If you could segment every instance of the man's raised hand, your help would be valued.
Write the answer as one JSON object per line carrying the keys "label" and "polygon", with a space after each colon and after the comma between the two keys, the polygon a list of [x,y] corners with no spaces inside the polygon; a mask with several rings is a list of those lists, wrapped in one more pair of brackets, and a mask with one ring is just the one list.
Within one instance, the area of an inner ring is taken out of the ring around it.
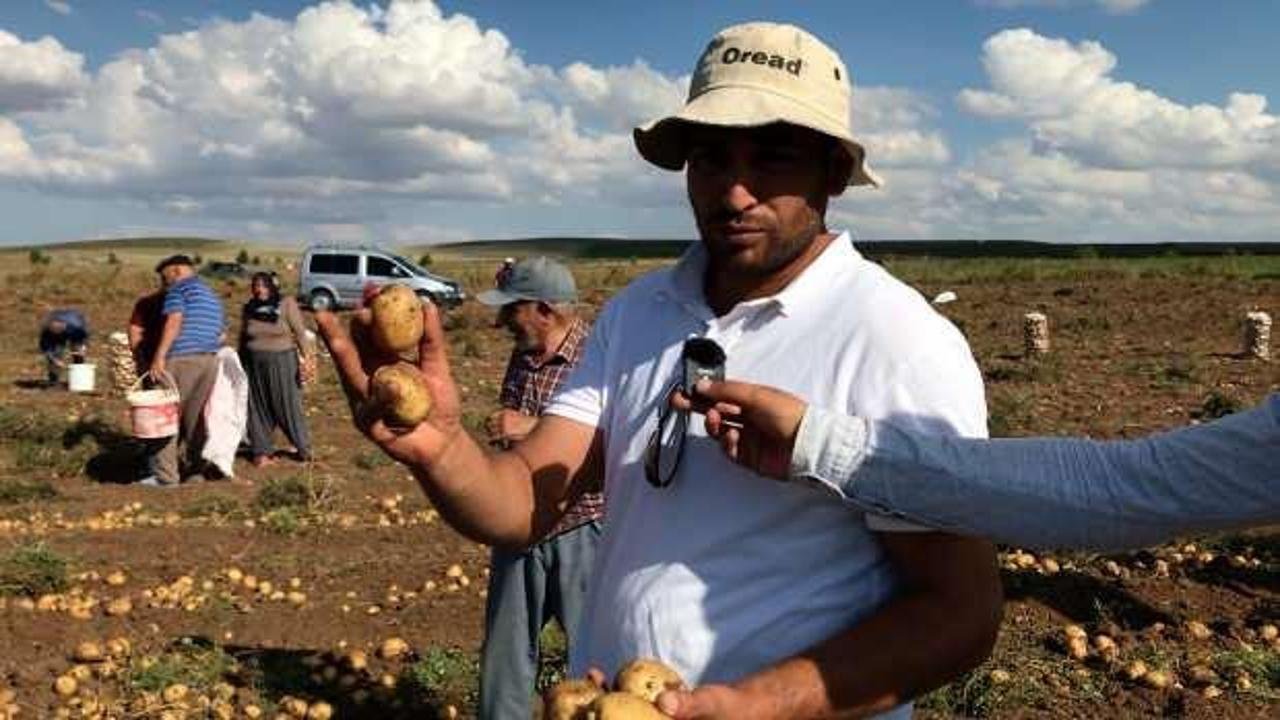
{"label": "man's raised hand", "polygon": [[317,328],[334,361],[357,428],[395,459],[412,466],[427,467],[434,463],[462,431],[460,421],[461,409],[456,386],[452,378],[447,355],[447,347],[438,309],[432,303],[423,303],[424,330],[414,365],[422,377],[432,400],[432,408],[425,421],[407,432],[387,425],[370,401],[370,378],[377,368],[400,361],[401,357],[378,350],[370,338],[372,315],[367,308],[352,313],[349,332],[333,312],[323,311],[315,313]]}
{"label": "man's raised hand", "polygon": [[728,457],[735,462],[763,475],[781,480],[788,479],[796,434],[806,409],[806,403],[798,397],[771,387],[736,381],[712,381],[704,379],[698,382],[692,397],[676,392],[670,401],[677,410],[703,412],[708,435],[717,440]]}

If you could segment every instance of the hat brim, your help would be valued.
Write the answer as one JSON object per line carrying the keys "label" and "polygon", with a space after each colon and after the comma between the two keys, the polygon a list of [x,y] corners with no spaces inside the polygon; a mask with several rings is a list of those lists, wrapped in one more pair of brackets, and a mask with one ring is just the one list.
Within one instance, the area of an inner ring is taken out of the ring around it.
{"label": "hat brim", "polygon": [[675,171],[683,169],[686,157],[685,133],[689,124],[729,127],[756,127],[782,122],[810,129],[838,140],[853,159],[853,170],[848,184],[852,186],[871,185],[879,188],[884,182],[867,164],[864,147],[851,137],[845,124],[824,118],[812,109],[784,96],[759,87],[728,85],[709,89],[691,100],[676,114],[658,119],[633,130],[633,138],[639,153],[649,162],[663,169]]}
{"label": "hat brim", "polygon": [[490,306],[498,307],[528,299],[520,295],[508,293],[497,289],[491,289],[479,293],[474,297],[478,302]]}

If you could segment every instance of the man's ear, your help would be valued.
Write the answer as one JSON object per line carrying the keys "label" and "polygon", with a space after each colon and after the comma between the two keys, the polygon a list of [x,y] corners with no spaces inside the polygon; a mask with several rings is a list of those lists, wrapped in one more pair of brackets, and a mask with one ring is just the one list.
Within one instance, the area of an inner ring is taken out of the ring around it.
{"label": "man's ear", "polygon": [[827,158],[827,194],[834,197],[841,195],[847,187],[853,171],[855,161],[848,150],[840,142],[833,142]]}

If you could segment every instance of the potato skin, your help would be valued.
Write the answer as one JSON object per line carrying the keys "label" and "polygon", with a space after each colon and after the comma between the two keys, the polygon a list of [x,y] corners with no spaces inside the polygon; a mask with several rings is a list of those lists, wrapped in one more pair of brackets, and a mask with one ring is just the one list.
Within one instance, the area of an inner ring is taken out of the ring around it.
{"label": "potato skin", "polygon": [[546,691],[544,720],[581,720],[586,717],[587,708],[600,696],[604,694],[603,690],[587,679],[567,679],[556,684]]}
{"label": "potato skin", "polygon": [[376,346],[385,352],[396,354],[412,351],[418,347],[424,328],[421,300],[409,287],[397,284],[382,286],[380,291],[369,303],[372,316],[371,337]]}
{"label": "potato skin", "polygon": [[432,397],[419,371],[407,363],[396,363],[378,368],[371,379],[370,390],[370,400],[385,421],[392,426],[408,429],[412,429],[425,420],[432,406]]}
{"label": "potato skin", "polygon": [[678,673],[658,660],[649,658],[637,658],[629,662],[618,671],[614,685],[618,691],[630,693],[651,703],[655,702],[659,694],[665,690],[685,689],[686,685]]}
{"label": "potato skin", "polygon": [[594,701],[585,716],[587,720],[664,720],[668,717],[649,702],[630,693],[624,692],[612,692],[601,696]]}

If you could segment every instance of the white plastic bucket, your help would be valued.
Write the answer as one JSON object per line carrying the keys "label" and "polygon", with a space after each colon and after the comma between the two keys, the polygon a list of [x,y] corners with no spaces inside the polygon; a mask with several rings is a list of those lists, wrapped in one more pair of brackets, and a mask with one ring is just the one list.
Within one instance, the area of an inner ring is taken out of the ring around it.
{"label": "white plastic bucket", "polygon": [[130,420],[133,435],[138,438],[147,439],[157,439],[170,437],[177,434],[179,422],[179,394],[171,378],[166,375],[164,387],[142,390],[141,385],[146,376],[140,377],[125,396],[130,408]]}
{"label": "white plastic bucket", "polygon": [[73,363],[68,366],[68,389],[73,392],[93,392],[95,388],[96,365],[92,363]]}

